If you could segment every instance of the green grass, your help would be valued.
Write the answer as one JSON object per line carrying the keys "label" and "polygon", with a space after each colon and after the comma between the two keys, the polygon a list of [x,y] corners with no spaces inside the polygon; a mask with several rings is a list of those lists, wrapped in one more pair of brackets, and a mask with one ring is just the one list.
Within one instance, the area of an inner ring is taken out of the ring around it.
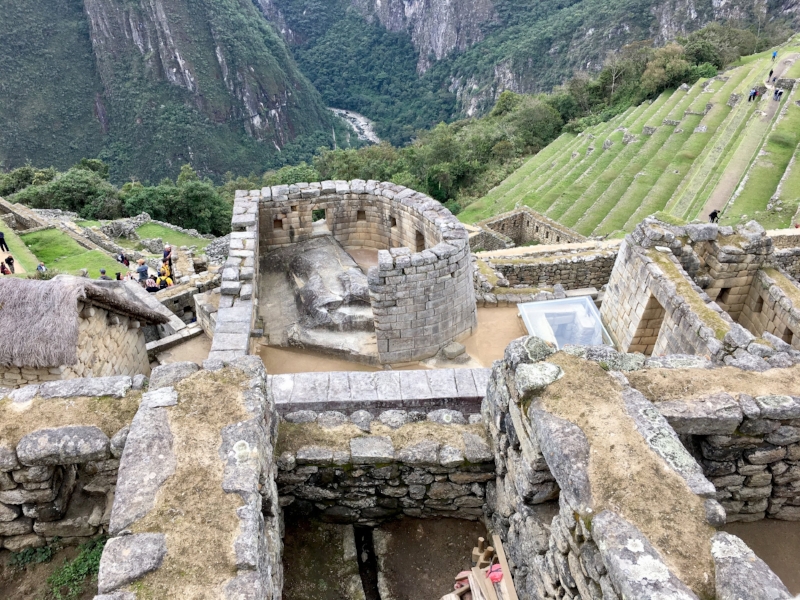
{"label": "green grass", "polygon": [[65,561],[64,565],[54,572],[47,580],[53,600],[74,600],[83,594],[89,584],[97,580],[101,555],[107,539],[106,537],[101,537],[81,545],[81,551],[72,561]]}
{"label": "green grass", "polygon": [[147,223],[136,229],[140,238],[144,239],[161,238],[165,243],[168,243],[175,247],[186,246],[196,246],[199,248],[205,248],[212,240],[193,237],[183,233],[175,231],[164,226],[152,223]]}
{"label": "green grass", "polygon": [[[650,120],[649,124],[658,128],[651,136],[646,136],[638,151],[620,171],[618,175],[602,194],[596,197],[591,208],[576,222],[576,230],[584,235],[590,235],[610,214],[630,188],[635,185],[636,179],[646,166],[655,156],[672,135],[675,127],[662,124],[663,119],[683,114],[683,110],[688,106],[694,98],[687,92],[676,92],[654,118]],[[622,220],[617,226],[607,228],[606,232],[610,232],[621,227],[626,221]],[[636,210],[625,202],[622,210]]]}
{"label": "green grass", "polygon": [[786,114],[778,123],[773,131],[768,137],[762,150],[767,153],[757,157],[748,174],[748,178],[741,193],[728,208],[725,212],[723,222],[737,222],[742,214],[752,217],[766,210],[766,205],[775,192],[796,150],[800,136],[800,108],[790,102]]}
{"label": "green grass", "polygon": [[50,229],[23,235],[22,240],[32,253],[36,255],[50,270],[57,270],[63,273],[78,275],[81,269],[88,269],[89,278],[96,278],[100,275],[99,270],[104,267],[112,278],[115,272],[125,269],[118,262],[103,252],[98,250],[88,251],[63,232],[57,229]]}
{"label": "green grass", "polygon": [[17,264],[22,266],[26,273],[19,276],[23,277],[35,271],[39,261],[18,235],[14,231],[4,227],[3,230],[6,242],[9,248],[10,253],[14,258]]}
{"label": "green grass", "polygon": [[78,226],[87,228],[90,227],[101,227],[101,222],[96,220],[81,220],[75,222]]}

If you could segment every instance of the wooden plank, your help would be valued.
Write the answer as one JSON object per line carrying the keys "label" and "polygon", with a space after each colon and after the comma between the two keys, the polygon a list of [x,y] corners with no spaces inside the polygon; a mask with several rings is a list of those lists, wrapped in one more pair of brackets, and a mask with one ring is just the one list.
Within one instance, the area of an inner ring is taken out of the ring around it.
{"label": "wooden plank", "polygon": [[472,571],[475,581],[480,585],[482,594],[486,600],[498,600],[495,590],[491,582],[486,576],[486,572],[476,567],[473,567]]}
{"label": "wooden plank", "polygon": [[487,600],[483,593],[479,583],[478,578],[472,573],[467,577],[470,585],[473,600]]}
{"label": "wooden plank", "polygon": [[493,537],[494,548],[503,572],[503,578],[501,582],[503,585],[504,592],[507,600],[519,600],[515,588],[507,560],[501,540],[498,535],[494,534]]}

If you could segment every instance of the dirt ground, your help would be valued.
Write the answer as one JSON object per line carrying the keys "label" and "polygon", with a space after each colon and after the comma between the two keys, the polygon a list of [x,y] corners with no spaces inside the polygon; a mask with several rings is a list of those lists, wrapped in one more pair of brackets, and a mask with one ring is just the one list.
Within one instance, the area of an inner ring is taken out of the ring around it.
{"label": "dirt ground", "polygon": [[[283,553],[284,581],[283,600],[357,600],[363,597],[358,569],[356,560],[354,535],[352,526],[337,525],[305,520],[301,521],[292,519],[286,521]],[[346,536],[352,539],[346,540]]]}
{"label": "dirt ground", "polygon": [[481,522],[444,518],[440,519],[402,519],[380,526],[379,530],[388,537],[386,555],[380,560],[384,577],[394,600],[435,600],[452,591],[456,576],[460,571],[472,568],[471,552],[479,537],[488,535],[485,528]]}
{"label": "dirt ground", "polygon": [[168,364],[177,362],[190,361],[200,364],[207,359],[210,352],[212,342],[210,338],[204,334],[198,336],[159,354],[157,358],[159,364]]}
{"label": "dirt ground", "polygon": [[493,361],[502,359],[506,348],[511,341],[528,334],[516,306],[513,307],[483,308],[477,308],[478,328],[476,333],[462,342],[466,348],[467,353],[487,368],[491,367]]}
{"label": "dirt ground", "polygon": [[650,401],[657,402],[693,398],[721,392],[727,392],[733,394],[744,393],[754,396],[769,394],[795,395],[800,389],[800,364],[786,369],[771,369],[762,373],[744,371],[730,367],[726,367],[700,371],[696,369],[646,369],[625,374],[632,386],[644,394]]}
{"label": "dirt ground", "polygon": [[798,566],[800,562],[800,522],[792,522],[766,519],[751,523],[733,523],[725,525],[720,529],[739,537],[778,575],[792,594],[800,594],[800,570]]}
{"label": "dirt ground", "polygon": [[[11,553],[6,550],[0,551],[0,597],[4,600],[48,600],[53,597],[49,594],[48,578],[68,560],[74,559],[81,550],[77,547],[67,547],[56,554],[49,563],[30,565],[23,569],[17,569],[8,565]],[[97,593],[97,582],[90,582],[84,591],[76,600],[92,600]]]}

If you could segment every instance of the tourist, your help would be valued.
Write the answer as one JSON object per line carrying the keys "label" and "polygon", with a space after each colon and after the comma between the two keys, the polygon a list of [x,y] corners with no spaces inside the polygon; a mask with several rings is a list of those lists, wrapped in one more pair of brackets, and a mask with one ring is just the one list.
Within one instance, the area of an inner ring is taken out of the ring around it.
{"label": "tourist", "polygon": [[146,280],[144,285],[147,292],[152,293],[158,292],[160,289],[156,281],[151,276]]}
{"label": "tourist", "polygon": [[100,275],[99,279],[101,280],[112,281],[111,277],[107,276],[106,271],[106,269],[100,269]]}
{"label": "tourist", "polygon": [[39,263],[36,270],[40,273],[45,273],[47,272],[47,268],[44,264],[43,262],[39,262]]}
{"label": "tourist", "polygon": [[775,61],[778,53],[777,50],[775,50],[772,55],[772,58],[773,62]]}
{"label": "tourist", "polygon": [[172,272],[172,250],[170,245],[168,243],[164,246],[162,262],[164,265],[168,265],[170,275]]}
{"label": "tourist", "polygon": [[11,275],[10,271],[4,262],[0,262],[0,274],[5,275]]}
{"label": "tourist", "polygon": [[169,287],[173,285],[173,281],[169,274],[166,270],[162,268],[160,272],[159,276],[156,282],[158,285],[159,289],[163,289]]}
{"label": "tourist", "polygon": [[116,260],[127,267],[130,264],[129,261],[123,253],[120,253],[116,258]]}
{"label": "tourist", "polygon": [[0,251],[7,252],[9,252],[9,249],[6,243],[4,235],[4,232],[0,231]]}
{"label": "tourist", "polygon": [[719,212],[716,208],[709,215],[709,219],[711,223],[717,223],[719,219]]}
{"label": "tourist", "polygon": [[136,273],[138,274],[139,282],[143,284],[145,283],[148,277],[148,273],[149,271],[144,259],[138,259],[138,265],[136,269]]}
{"label": "tourist", "polygon": [[13,256],[9,254],[5,259],[4,263],[5,262],[9,269],[12,274],[15,273],[15,268],[14,261],[15,263]]}
{"label": "tourist", "polygon": [[781,89],[778,92],[778,96],[777,101],[778,99],[779,103],[782,98],[784,91],[785,90]]}
{"label": "tourist", "polygon": [[753,87],[750,91],[748,98],[748,102],[750,102],[754,100],[756,93],[756,91]]}
{"label": "tourist", "polygon": [[769,82],[773,75],[773,69],[771,69],[768,76],[767,81],[768,82]]}

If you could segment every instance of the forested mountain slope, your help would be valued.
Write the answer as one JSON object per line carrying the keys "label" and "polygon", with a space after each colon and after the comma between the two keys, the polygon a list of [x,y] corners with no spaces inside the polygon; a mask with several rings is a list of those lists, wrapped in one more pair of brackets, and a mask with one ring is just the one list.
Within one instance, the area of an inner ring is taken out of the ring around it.
{"label": "forested mountain slope", "polygon": [[190,162],[203,173],[215,175],[256,170],[294,158],[298,145],[308,151],[330,141],[333,120],[314,88],[300,72],[278,33],[270,26],[250,0],[6,0],[0,4],[0,39],[4,57],[0,64],[0,163],[7,168],[30,162],[64,168],[87,156],[101,156],[111,165],[113,179],[120,181],[132,176],[153,181],[177,173],[182,163]]}
{"label": "forested mountain slope", "polygon": [[[744,0],[570,0],[535,2],[528,0],[453,0],[444,3],[427,0],[255,0],[268,20],[272,21],[292,46],[303,69],[329,104],[363,113],[378,122],[378,134],[396,144],[408,141],[415,128],[435,123],[437,117],[451,110],[453,115],[474,116],[488,111],[504,89],[524,93],[549,90],[570,78],[577,70],[598,71],[608,53],[630,42],[648,39],[659,45],[714,21],[735,21],[762,29],[782,20],[791,24],[798,9],[794,0],[767,2]],[[387,45],[394,48],[387,56]]]}

